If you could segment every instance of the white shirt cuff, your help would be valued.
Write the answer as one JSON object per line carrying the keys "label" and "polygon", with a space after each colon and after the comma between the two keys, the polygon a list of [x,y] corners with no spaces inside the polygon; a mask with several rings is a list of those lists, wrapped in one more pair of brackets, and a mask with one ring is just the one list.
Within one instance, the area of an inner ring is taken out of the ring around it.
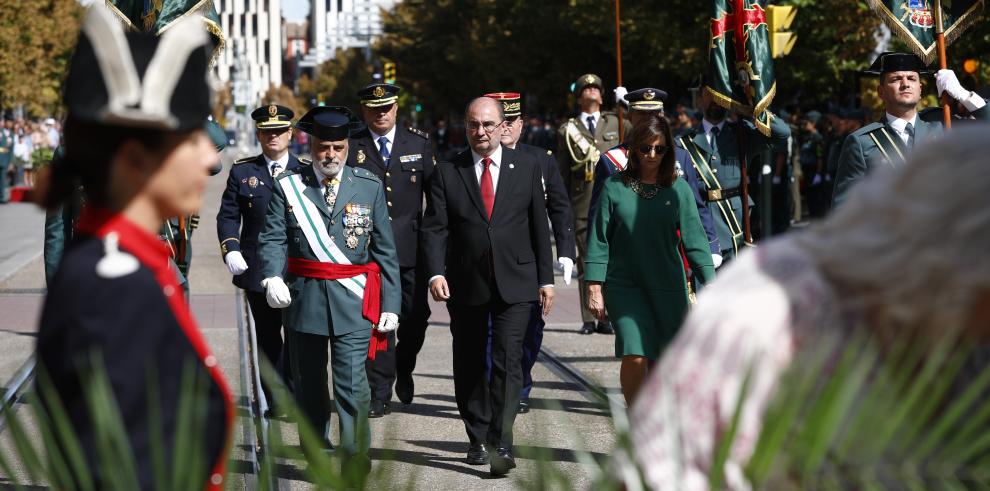
{"label": "white shirt cuff", "polygon": [[428,282],[428,286],[431,285],[432,285],[433,281],[438,278],[444,278],[444,275],[436,275],[432,277],[431,277]]}
{"label": "white shirt cuff", "polygon": [[982,108],[986,105],[986,101],[980,95],[975,92],[971,92],[971,95],[967,99],[960,101],[967,110],[972,113]]}
{"label": "white shirt cuff", "polygon": [[550,284],[546,285],[541,285],[540,288],[554,288],[554,286],[553,284]]}

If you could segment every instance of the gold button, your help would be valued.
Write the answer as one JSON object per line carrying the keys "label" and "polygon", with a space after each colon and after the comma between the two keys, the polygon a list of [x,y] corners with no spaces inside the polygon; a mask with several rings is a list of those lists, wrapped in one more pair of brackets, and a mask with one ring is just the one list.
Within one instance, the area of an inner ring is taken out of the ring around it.
{"label": "gold button", "polygon": [[389,201],[388,203],[387,201],[387,205],[390,207],[394,206],[391,204],[393,203]]}
{"label": "gold button", "polygon": [[335,224],[335,220],[331,220],[330,223],[331,227],[332,226]]}
{"label": "gold button", "polygon": [[334,236],[330,236],[330,240],[332,241],[335,240]]}
{"label": "gold button", "polygon": [[717,173],[718,171],[718,169],[717,168],[713,168],[712,171],[713,173]]}
{"label": "gold button", "polygon": [[389,193],[390,192],[392,191],[391,187],[386,187],[386,189]]}
{"label": "gold button", "polygon": [[390,173],[388,172],[386,172],[385,175],[386,177],[390,177]]}
{"label": "gold button", "polygon": [[391,221],[394,219],[390,216],[389,219]]}

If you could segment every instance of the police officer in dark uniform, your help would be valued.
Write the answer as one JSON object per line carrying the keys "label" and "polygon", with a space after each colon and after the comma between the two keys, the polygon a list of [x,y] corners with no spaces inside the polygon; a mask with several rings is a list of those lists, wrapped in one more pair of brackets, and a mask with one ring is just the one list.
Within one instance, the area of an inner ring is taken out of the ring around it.
{"label": "police officer in dark uniform", "polygon": [[[556,249],[557,265],[562,269],[565,284],[570,284],[576,249],[573,227],[573,218],[568,195],[556,160],[550,150],[520,142],[523,129],[523,117],[521,103],[521,94],[513,92],[499,92],[484,95],[501,101],[507,125],[506,130],[501,138],[502,145],[508,148],[519,150],[520,154],[535,159],[541,170],[547,213],[551,223]],[[534,303],[529,323],[523,342],[522,370],[523,382],[517,413],[529,413],[529,397],[533,384],[531,372],[541,349],[545,323],[539,303]],[[492,343],[489,339],[489,354]]]}
{"label": "police officer in dark uniform", "polygon": [[[256,135],[262,147],[262,154],[238,160],[231,168],[217,217],[217,228],[222,256],[233,277],[233,284],[244,290],[253,315],[259,347],[271,363],[278,366],[284,380],[288,380],[289,363],[283,351],[282,318],[280,310],[269,307],[261,282],[263,278],[257,253],[258,237],[264,225],[275,175],[310,162],[300,159],[288,152],[293,114],[290,108],[274,104],[268,104],[254,110],[251,114],[256,123]],[[271,402],[271,392],[265,387],[266,398]]]}
{"label": "police officer in dark uniform", "polygon": [[396,123],[397,103],[400,88],[394,84],[374,83],[357,92],[361,102],[361,114],[366,127],[351,137],[347,165],[368,170],[382,181],[399,260],[402,291],[402,301],[398,333],[388,333],[388,350],[377,354],[374,360],[368,360],[366,368],[371,391],[370,418],[377,418],[389,414],[393,382],[398,399],[405,404],[411,403],[414,393],[413,372],[418,354],[423,344],[430,313],[427,301],[428,281],[417,266],[418,246],[418,233],[423,213],[423,202],[428,181],[432,175],[435,162],[428,134],[415,128],[398,127]]}

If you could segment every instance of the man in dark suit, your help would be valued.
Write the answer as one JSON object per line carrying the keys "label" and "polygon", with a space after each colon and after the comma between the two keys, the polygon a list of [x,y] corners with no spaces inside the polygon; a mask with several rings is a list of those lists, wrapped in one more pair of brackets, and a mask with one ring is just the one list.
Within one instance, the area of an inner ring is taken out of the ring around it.
{"label": "man in dark suit", "polygon": [[[554,298],[551,244],[540,170],[537,164],[500,144],[505,120],[501,104],[492,98],[483,97],[473,100],[466,110],[466,126],[470,149],[437,166],[431,182],[423,228],[423,244],[431,293],[435,300],[448,302],[453,340],[455,397],[470,440],[467,463],[478,465],[490,462],[492,475],[503,475],[516,466],[511,453],[512,429],[522,383],[522,346],[533,302],[540,301],[545,316],[549,313]],[[485,374],[485,355],[489,318],[493,331],[491,381]],[[490,447],[496,452],[489,460]]]}
{"label": "man in dark suit", "polygon": [[347,163],[351,167],[367,169],[383,182],[391,226],[396,243],[401,271],[402,301],[398,332],[388,334],[388,350],[377,354],[375,360],[368,360],[366,366],[371,392],[370,418],[376,418],[389,414],[393,381],[400,402],[411,403],[414,390],[412,375],[418,353],[423,345],[430,312],[427,300],[427,284],[423,267],[417,268],[418,238],[427,183],[432,174],[435,164],[428,134],[415,128],[400,128],[396,126],[397,100],[400,88],[392,84],[376,83],[363,88],[358,94],[361,100],[361,114],[367,127],[350,138],[351,151]]}
{"label": "man in dark suit", "polygon": [[[259,348],[273,365],[277,365],[285,380],[289,380],[289,361],[283,354],[282,320],[281,311],[268,305],[261,282],[263,278],[257,253],[258,237],[265,223],[266,212],[273,192],[274,177],[283,171],[295,169],[300,166],[301,161],[287,151],[291,136],[291,121],[294,115],[290,108],[278,105],[270,104],[256,109],[250,114],[256,123],[256,135],[262,147],[262,154],[238,160],[231,168],[217,217],[217,229],[223,258],[233,276],[233,284],[244,290],[253,315]],[[266,397],[271,405],[271,393],[264,385]]]}
{"label": "man in dark suit", "polygon": [[[566,285],[570,284],[576,250],[573,228],[573,219],[568,194],[552,151],[520,142],[523,130],[523,119],[521,103],[521,94],[512,92],[499,92],[485,95],[501,102],[506,120],[506,128],[500,141],[504,147],[517,150],[523,155],[534,159],[538,164],[542,173],[541,181],[547,210],[551,224],[556,247],[557,264],[563,272],[563,278]],[[544,322],[539,304],[534,303],[530,320],[523,346],[523,386],[518,407],[518,413],[523,414],[529,412],[529,397],[532,387],[531,371],[537,360],[542,344]]]}

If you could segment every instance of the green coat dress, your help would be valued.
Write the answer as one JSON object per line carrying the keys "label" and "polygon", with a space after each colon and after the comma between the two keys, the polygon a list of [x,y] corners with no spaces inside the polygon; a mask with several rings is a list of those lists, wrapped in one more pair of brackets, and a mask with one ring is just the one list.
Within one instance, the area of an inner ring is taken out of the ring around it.
{"label": "green coat dress", "polygon": [[689,307],[688,290],[681,252],[682,245],[699,286],[712,280],[715,274],[707,238],[699,217],[691,189],[683,178],[677,178],[672,187],[658,187],[656,196],[651,199],[642,198],[623,182],[625,171],[610,177],[603,189],[597,217],[591,225],[586,262],[586,281],[603,282],[605,306],[616,330],[616,356],[639,355],[655,361],[677,332]]}

